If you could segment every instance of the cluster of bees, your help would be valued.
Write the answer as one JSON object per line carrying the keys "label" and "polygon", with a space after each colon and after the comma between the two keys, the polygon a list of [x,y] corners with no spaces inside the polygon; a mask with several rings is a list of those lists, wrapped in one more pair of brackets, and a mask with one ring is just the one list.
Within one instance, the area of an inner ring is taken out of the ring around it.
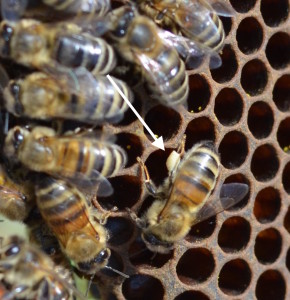
{"label": "cluster of bees", "polygon": [[[103,225],[107,218],[94,205],[93,197],[112,195],[113,189],[107,178],[114,176],[126,165],[127,153],[108,137],[95,131],[95,126],[109,122],[118,123],[128,108],[106,75],[112,72],[121,78],[127,72],[139,73],[152,98],[164,105],[173,107],[186,102],[189,89],[186,69],[193,68],[203,61],[208,62],[211,69],[220,66],[221,60],[218,53],[223,48],[224,34],[222,23],[218,15],[231,17],[233,12],[229,5],[222,1],[189,0],[147,0],[127,1],[91,0],[63,0],[21,1],[1,0],[2,20],[0,24],[0,57],[35,70],[21,78],[9,78],[4,67],[1,67],[2,109],[5,117],[12,115],[17,118],[28,120],[25,125],[11,127],[3,121],[2,162],[0,170],[0,212],[11,220],[25,221],[31,227],[31,240],[41,248],[27,243],[19,237],[14,236],[1,242],[0,253],[0,282],[6,290],[0,299],[63,299],[86,298],[74,286],[69,269],[56,263],[52,254],[59,247],[71,266],[92,277],[103,268],[108,268],[110,250],[107,245],[108,235]],[[138,158],[146,188],[157,199],[141,218],[128,209],[128,213],[141,229],[144,242],[151,251],[165,253],[169,251],[189,232],[191,226],[235,204],[243,198],[249,190],[246,184],[233,183],[221,185],[220,199],[211,199],[210,195],[214,189],[219,175],[220,159],[213,145],[207,142],[196,145],[185,153],[185,137],[176,151],[172,151],[166,163],[169,176],[159,188],[151,180],[145,164]],[[42,123],[59,124],[64,120],[90,124],[94,128],[60,132]],[[120,79],[113,79],[126,97],[133,103],[134,94],[128,84]],[[42,19],[48,9],[53,12],[48,21]],[[39,213],[44,221],[35,220],[35,211]],[[34,11],[33,18],[28,18],[30,11]],[[131,67],[117,69],[119,65]],[[32,5],[38,6],[36,14]]]}

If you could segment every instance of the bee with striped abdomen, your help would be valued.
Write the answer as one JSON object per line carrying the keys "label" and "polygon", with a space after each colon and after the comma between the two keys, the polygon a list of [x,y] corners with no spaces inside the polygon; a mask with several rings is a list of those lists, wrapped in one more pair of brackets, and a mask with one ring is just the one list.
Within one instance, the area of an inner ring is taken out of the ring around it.
{"label": "bee with striped abdomen", "polygon": [[210,68],[218,68],[221,64],[221,60],[218,54],[223,47],[225,36],[223,25],[219,16],[230,17],[234,15],[234,12],[230,5],[222,1],[218,0],[214,1],[200,0],[137,0],[140,9],[144,12],[158,24],[162,27],[169,28],[176,34],[181,34],[187,37],[196,43],[202,49],[212,57]]}
{"label": "bee with striped abdomen", "polygon": [[104,16],[110,11],[111,7],[111,1],[109,0],[42,0],[43,3],[49,6],[52,6],[54,9],[66,12],[67,13],[72,13],[76,15],[81,15],[83,14],[99,16]]}
{"label": "bee with striped abdomen", "polygon": [[[106,76],[92,76],[89,72],[84,69],[72,70],[68,73],[51,71],[50,74],[42,73],[38,72],[30,74],[22,79],[14,80],[9,80],[4,69],[0,67],[1,82],[3,93],[3,106],[11,113],[20,117],[26,117],[35,119],[48,120],[56,118],[61,119],[69,119],[94,124],[100,124],[106,122],[116,123],[122,119],[125,112],[129,107]],[[133,102],[133,94],[125,82],[117,79],[113,79],[130,102]],[[6,76],[7,80],[3,80]]]}
{"label": "bee with striped abdomen", "polygon": [[81,299],[86,299],[74,287],[70,272],[59,265],[55,265],[51,259],[39,250],[28,243],[19,237],[15,236],[11,236],[10,238],[4,241],[0,250],[0,274],[3,275],[3,282],[11,287],[0,298],[4,300],[16,299],[32,299],[41,300],[46,299],[55,300],[57,299],[70,300],[74,299],[74,295]]}
{"label": "bee with striped abdomen", "polygon": [[165,181],[163,185],[157,189],[150,179],[148,171],[143,162],[139,158],[139,162],[145,175],[145,183],[149,192],[158,199],[152,205],[140,220],[131,212],[133,218],[137,219],[137,223],[142,227],[142,237],[145,243],[150,250],[158,252],[165,253],[174,247],[174,244],[185,237],[193,225],[202,221],[234,205],[242,199],[248,191],[248,185],[239,183],[222,184],[219,200],[213,198],[209,199],[211,192],[215,189],[220,167],[220,160],[213,146],[205,143],[196,145],[184,154],[184,146],[185,140],[183,140],[178,152],[173,151],[168,158],[166,164],[169,171],[169,176]]}
{"label": "bee with striped abdomen", "polygon": [[125,151],[120,147],[108,141],[97,139],[94,137],[93,132],[89,134],[74,134],[59,136],[58,137],[53,129],[46,127],[35,127],[30,131],[26,128],[17,126],[9,130],[5,140],[4,153],[10,161],[20,162],[29,169],[38,172],[43,172],[69,181],[86,191],[91,188],[97,190],[98,195],[107,195],[113,192],[112,187],[106,177],[114,176],[125,166],[127,159]]}
{"label": "bee with striped abdomen", "polygon": [[55,10],[60,11],[66,15],[79,17],[81,16],[90,17],[92,18],[97,16],[100,17],[105,16],[109,12],[111,8],[111,4],[110,0],[44,0],[36,1],[36,4],[29,0],[1,0],[1,7],[2,17],[6,19],[14,21],[20,19],[25,13],[28,7],[31,3],[33,7],[40,2],[46,5],[46,9],[47,11],[47,6],[51,7]]}
{"label": "bee with striped abdomen", "polygon": [[67,70],[73,68],[84,67],[94,75],[101,74],[108,74],[116,65],[116,57],[113,49],[105,40],[93,36],[88,33],[82,32],[82,28],[75,24],[67,22],[59,23],[47,24],[31,19],[23,19],[16,23],[3,20],[0,24],[0,56],[4,58],[9,58],[20,64],[42,70],[47,66],[60,66]]}
{"label": "bee with striped abdomen", "polygon": [[88,206],[85,196],[76,188],[61,180],[57,180],[49,177],[45,177],[40,179],[36,187],[37,206],[43,218],[48,226],[54,233],[57,238],[64,253],[79,270],[88,274],[94,274],[102,268],[106,267],[110,256],[110,249],[106,248],[107,235],[106,231],[102,225],[95,220],[94,216],[93,209]]}
{"label": "bee with striped abdomen", "polygon": [[163,31],[159,30],[154,22],[147,17],[139,15],[136,9],[132,6],[125,6],[113,11],[110,15],[110,29],[108,36],[115,44],[116,49],[123,58],[137,65],[141,70],[146,80],[146,83],[153,97],[157,99],[163,104],[170,106],[177,105],[186,101],[188,96],[188,76],[185,70],[185,66],[174,47],[168,45],[162,36]]}

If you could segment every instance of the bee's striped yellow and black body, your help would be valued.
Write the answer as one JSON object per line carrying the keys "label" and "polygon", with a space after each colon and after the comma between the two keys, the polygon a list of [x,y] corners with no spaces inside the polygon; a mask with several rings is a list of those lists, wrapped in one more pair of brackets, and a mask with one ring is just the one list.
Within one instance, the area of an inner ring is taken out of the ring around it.
{"label": "bee's striped yellow and black body", "polygon": [[91,210],[88,206],[87,201],[82,193],[72,186],[63,181],[48,177],[40,178],[36,191],[37,204],[40,212],[49,227],[54,233],[59,241],[62,249],[75,266],[86,273],[94,273],[98,270],[106,265],[110,254],[109,249],[106,248],[107,235],[103,226],[96,222],[91,214]]}

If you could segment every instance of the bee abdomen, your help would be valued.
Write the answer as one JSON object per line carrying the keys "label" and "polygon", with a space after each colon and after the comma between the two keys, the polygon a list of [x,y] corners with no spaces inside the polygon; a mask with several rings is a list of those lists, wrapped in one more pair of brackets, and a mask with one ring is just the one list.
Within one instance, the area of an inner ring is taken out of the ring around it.
{"label": "bee abdomen", "polygon": [[67,67],[73,68],[82,67],[86,68],[94,74],[108,74],[116,65],[116,57],[113,48],[102,39],[83,35],[64,34],[57,37],[57,42],[55,48],[55,59],[61,64]]}
{"label": "bee abdomen", "polygon": [[[186,72],[184,63],[173,49],[169,49],[162,52],[159,57],[159,63],[164,67],[160,72],[160,86],[158,86],[154,83],[150,84],[150,88],[153,93],[153,97],[158,99],[166,105],[169,106],[173,106],[184,102],[187,100],[188,92],[188,76]],[[149,82],[151,81],[151,78],[148,78]]]}
{"label": "bee abdomen", "polygon": [[87,221],[86,212],[87,214],[87,209],[80,193],[76,192],[76,190],[68,185],[62,181],[59,181],[52,178],[45,178],[40,181],[36,188],[37,204],[41,214],[53,231],[59,233],[63,233],[71,231],[71,227],[74,222],[74,229],[77,223],[80,228],[86,225]]}
{"label": "bee abdomen", "polygon": [[[107,77],[100,76],[96,78],[98,84],[97,88],[99,92],[99,97],[92,99],[87,99],[87,103],[84,107],[85,118],[88,120],[109,119],[124,113],[128,108],[126,103],[121,96],[116,90]],[[133,94],[127,84],[120,80],[114,79],[115,82],[127,98],[131,103],[133,100]]]}
{"label": "bee abdomen", "polygon": [[118,146],[114,145],[109,145],[101,147],[104,149],[100,149],[102,154],[99,157],[95,156],[94,169],[98,170],[103,176],[108,177],[116,175],[125,165],[127,161],[127,157],[126,154],[123,149]]}
{"label": "bee abdomen", "polygon": [[55,9],[57,10],[61,10],[76,13],[82,13],[80,12],[95,14],[99,16],[103,16],[109,11],[111,6],[109,0],[42,0],[45,4],[51,6]]}
{"label": "bee abdomen", "polygon": [[185,163],[181,168],[176,180],[175,181],[174,192],[178,197],[180,199],[185,202],[193,209],[202,204],[205,203],[206,200],[215,186],[219,171],[219,160],[217,154],[212,150],[208,147],[204,145],[201,145],[197,148],[196,148],[188,158]]}
{"label": "bee abdomen", "polygon": [[218,52],[222,49],[225,36],[223,25],[220,19],[217,14],[213,14],[212,18],[213,22],[214,25],[208,26],[206,26],[204,30],[199,34],[197,38],[201,43],[215,51]]}

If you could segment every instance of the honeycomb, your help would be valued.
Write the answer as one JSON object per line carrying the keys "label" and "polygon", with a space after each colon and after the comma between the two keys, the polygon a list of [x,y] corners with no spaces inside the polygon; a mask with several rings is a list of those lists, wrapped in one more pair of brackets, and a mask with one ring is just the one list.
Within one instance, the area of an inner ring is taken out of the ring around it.
{"label": "honeycomb", "polygon": [[[150,103],[147,99],[141,99],[142,90],[134,104],[154,133],[165,138],[165,151],[154,149],[150,136],[131,112],[127,113],[124,120],[118,126],[106,125],[103,130],[117,135],[117,143],[126,149],[129,159],[126,169],[118,176],[110,180],[114,188],[112,197],[97,199],[101,208],[106,211],[118,206],[118,212],[112,212],[106,225],[110,233],[110,244],[113,254],[111,264],[130,276],[126,279],[106,271],[107,277],[98,276],[98,293],[93,286],[92,293],[103,299],[146,299],[157,300],[161,299],[176,300],[194,299],[198,300],[213,299],[290,299],[289,283],[290,279],[290,131],[290,69],[289,0],[230,0],[236,12],[235,18],[222,18],[227,36],[221,56],[223,63],[221,67],[215,70],[201,68],[189,74],[190,93],[186,107],[174,109]],[[177,244],[176,248],[168,254],[155,254],[147,250],[140,238],[140,232],[125,210],[127,206],[141,216],[154,200],[147,192],[142,183],[142,174],[135,158],[140,156],[147,166],[151,177],[157,186],[167,177],[165,162],[172,149],[176,148],[184,133],[187,137],[186,150],[191,148],[195,143],[205,140],[213,140],[220,154],[222,169],[216,192],[223,182],[236,182],[247,183],[250,188],[248,195],[234,207],[193,227],[185,239]]]}
{"label": "honeycomb", "polygon": [[[116,142],[126,150],[129,158],[126,168],[116,177],[109,179],[114,188],[114,194],[106,198],[99,198],[97,205],[102,211],[110,213],[106,226],[110,234],[109,244],[112,251],[110,265],[130,276],[126,279],[107,269],[96,276],[90,292],[97,299],[135,299],[168,300],[247,299],[270,300],[290,299],[289,283],[290,279],[290,83],[290,66],[289,5],[288,0],[229,0],[237,14],[232,18],[222,18],[227,37],[221,56],[224,64],[214,71],[202,67],[189,73],[190,92],[186,107],[168,108],[145,99],[143,91],[137,93],[134,105],[154,133],[164,138],[166,151],[158,150],[151,145],[152,139],[130,110],[119,125],[105,125],[102,130],[117,136]],[[158,254],[150,252],[140,238],[140,231],[128,215],[125,208],[129,208],[141,216],[154,200],[147,192],[143,185],[143,178],[136,160],[139,155],[147,166],[152,180],[159,186],[167,175],[165,162],[172,150],[177,148],[184,133],[187,137],[185,150],[190,149],[195,143],[206,140],[214,142],[220,154],[222,166],[219,181],[212,197],[216,197],[222,182],[239,182],[249,184],[250,192],[237,205],[222,213],[194,226],[184,240],[179,242],[169,254]],[[118,211],[111,210],[116,206]]]}

